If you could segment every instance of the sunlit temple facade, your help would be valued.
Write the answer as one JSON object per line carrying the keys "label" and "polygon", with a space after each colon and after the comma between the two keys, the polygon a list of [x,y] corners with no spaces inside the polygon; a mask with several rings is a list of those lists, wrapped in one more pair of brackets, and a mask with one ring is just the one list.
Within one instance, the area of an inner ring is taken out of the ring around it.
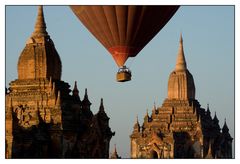
{"label": "sunlit temple facade", "polygon": [[130,136],[131,143],[131,158],[232,158],[232,141],[233,139],[229,133],[229,131],[226,120],[222,128],[220,128],[218,119],[216,113],[212,119],[209,107],[208,105],[206,111],[195,98],[195,86],[193,77],[187,68],[183,47],[183,40],[181,35],[180,42],[175,69],[170,74],[168,82],[168,96],[164,101],[161,107],[157,107],[154,105],[151,115],[147,113],[144,118],[143,124],[140,126],[138,119],[138,117],[133,128],[133,132]]}
{"label": "sunlit temple facade", "polygon": [[109,118],[105,112],[103,101],[101,98],[99,110],[96,114],[93,114],[90,108],[91,105],[86,88],[83,100],[80,99],[76,81],[72,92],[69,84],[61,80],[62,67],[60,58],[52,40],[46,31],[46,27],[42,5],[38,9],[38,14],[34,31],[31,36],[27,41],[18,61],[18,79],[10,82],[10,86],[6,92],[6,158],[109,158],[109,145],[111,138],[114,134],[109,127]]}

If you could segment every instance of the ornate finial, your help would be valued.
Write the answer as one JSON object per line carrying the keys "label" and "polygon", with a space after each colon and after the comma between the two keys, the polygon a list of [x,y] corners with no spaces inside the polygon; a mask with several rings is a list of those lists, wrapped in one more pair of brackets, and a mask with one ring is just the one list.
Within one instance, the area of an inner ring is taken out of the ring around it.
{"label": "ornate finial", "polygon": [[182,31],[180,34],[180,44],[183,44]]}
{"label": "ornate finial", "polygon": [[101,98],[100,107],[99,106],[99,111],[104,111],[103,98]]}
{"label": "ornate finial", "polygon": [[78,96],[79,92],[78,88],[77,87],[77,81],[75,81],[74,87],[73,92],[72,90],[73,95]]}
{"label": "ornate finial", "polygon": [[47,36],[48,34],[46,30],[46,24],[44,19],[43,6],[40,5],[38,8],[38,13],[36,21],[35,26],[34,32],[32,33],[32,37],[38,37]]}
{"label": "ornate finial", "polygon": [[207,109],[206,114],[208,115],[212,114],[211,113],[209,109],[209,104],[207,104]]}
{"label": "ornate finial", "polygon": [[226,118],[224,120],[224,126],[227,127]]}
{"label": "ornate finial", "polygon": [[138,115],[136,117],[136,123],[139,124]]}
{"label": "ornate finial", "polygon": [[85,92],[84,99],[88,99],[87,87],[86,89],[85,87]]}
{"label": "ornate finial", "polygon": [[178,71],[186,70],[187,68],[186,62],[185,59],[183,47],[183,43],[182,34],[180,36],[180,43],[178,53],[176,65],[175,70]]}
{"label": "ornate finial", "polygon": [[77,87],[77,81],[75,81],[74,86],[74,90],[78,90]]}

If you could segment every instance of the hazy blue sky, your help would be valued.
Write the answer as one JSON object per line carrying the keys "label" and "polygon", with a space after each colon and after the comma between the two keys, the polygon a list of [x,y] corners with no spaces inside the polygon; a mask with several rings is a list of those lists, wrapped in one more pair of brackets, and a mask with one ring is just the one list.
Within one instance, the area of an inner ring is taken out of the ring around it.
{"label": "hazy blue sky", "polygon": [[[183,33],[184,49],[188,68],[194,77],[196,90],[196,98],[205,109],[209,103],[212,116],[216,110],[221,128],[226,117],[231,134],[234,138],[234,6],[181,6],[171,20],[139,54],[136,58],[128,62],[133,75],[132,81],[124,83],[119,83],[115,81],[115,75],[118,68],[106,49],[92,36],[80,22],[73,13],[68,6],[45,6],[44,9],[47,30],[53,41],[62,61],[62,80],[68,82],[72,87],[76,79],[80,93],[80,97],[83,98],[85,88],[88,88],[88,92],[89,98],[92,103],[92,110],[95,114],[98,111],[100,103],[100,98],[103,98],[106,112],[110,118],[110,126],[116,133],[111,142],[110,152],[115,142],[117,145],[117,150],[120,156],[129,158],[130,146],[129,134],[130,136],[137,114],[141,125],[147,108],[151,112],[155,100],[157,106],[161,106],[162,103],[167,96],[167,86],[169,74],[175,67],[176,57],[178,49],[180,31]],[[11,81],[17,78],[17,64],[18,58],[34,28],[37,12],[37,6],[6,6],[6,86]]]}

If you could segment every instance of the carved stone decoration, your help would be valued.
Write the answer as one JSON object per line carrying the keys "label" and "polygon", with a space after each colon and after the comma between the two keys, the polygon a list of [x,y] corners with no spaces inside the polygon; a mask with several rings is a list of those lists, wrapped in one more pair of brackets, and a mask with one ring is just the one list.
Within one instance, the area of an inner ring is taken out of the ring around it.
{"label": "carved stone decoration", "polygon": [[37,112],[31,109],[25,104],[26,105],[19,105],[15,108],[13,110],[14,114],[15,113],[18,120],[19,127],[20,126],[24,128],[29,128],[34,125],[37,125],[38,123],[38,118],[37,118],[35,113]]}

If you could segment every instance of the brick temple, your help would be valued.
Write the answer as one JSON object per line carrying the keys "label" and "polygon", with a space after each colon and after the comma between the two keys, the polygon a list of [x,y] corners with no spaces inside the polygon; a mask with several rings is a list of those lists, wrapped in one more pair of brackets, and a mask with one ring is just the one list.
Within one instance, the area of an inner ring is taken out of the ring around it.
{"label": "brick temple", "polygon": [[147,113],[144,118],[142,126],[140,126],[138,118],[134,126],[133,131],[130,137],[131,143],[131,158],[232,158],[232,141],[233,139],[229,133],[229,130],[225,119],[224,127],[220,128],[218,119],[216,113],[212,119],[209,107],[208,105],[206,111],[195,98],[195,86],[193,77],[187,68],[183,47],[183,40],[181,35],[179,49],[177,57],[176,68],[170,73],[168,84],[168,96],[164,101],[161,107],[157,107],[154,105],[151,115]]}
{"label": "brick temple", "polygon": [[85,94],[83,100],[80,99],[76,81],[72,91],[68,83],[61,80],[62,67],[60,58],[52,40],[46,31],[46,27],[42,5],[38,9],[38,13],[34,31],[26,43],[26,45],[21,54],[18,61],[18,78],[10,83],[9,88],[6,92],[6,158],[109,158],[109,145],[111,138],[114,134],[109,127],[109,118],[105,111],[102,98],[101,100],[99,110],[95,115],[90,109],[91,103],[88,97],[87,89],[85,89]]}

